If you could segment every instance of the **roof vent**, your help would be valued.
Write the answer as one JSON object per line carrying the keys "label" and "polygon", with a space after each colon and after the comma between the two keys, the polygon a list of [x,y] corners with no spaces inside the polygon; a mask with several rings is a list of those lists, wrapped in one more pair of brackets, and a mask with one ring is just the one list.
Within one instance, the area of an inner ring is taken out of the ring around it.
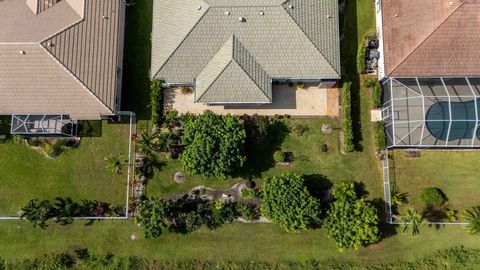
{"label": "roof vent", "polygon": [[245,18],[241,16],[239,18],[240,23],[241,22],[245,22]]}
{"label": "roof vent", "polygon": [[26,52],[22,50],[19,51],[20,55],[25,55]]}
{"label": "roof vent", "polygon": [[47,42],[46,46],[47,44],[47,47],[53,47],[53,44],[51,42]]}
{"label": "roof vent", "polygon": [[230,15],[230,13],[231,12],[227,11],[226,10],[225,15]]}
{"label": "roof vent", "polygon": [[262,16],[265,14],[264,11],[260,11],[259,14]]}
{"label": "roof vent", "polygon": [[398,17],[398,16],[397,12],[395,15],[394,13],[394,17]]}
{"label": "roof vent", "polygon": [[449,4],[451,6],[453,6],[454,2],[453,4],[453,1],[450,1]]}
{"label": "roof vent", "polygon": [[293,5],[289,4],[288,7],[291,9],[293,9]]}
{"label": "roof vent", "polygon": [[329,14],[328,13],[326,17],[328,18],[332,18],[333,17]]}
{"label": "roof vent", "polygon": [[200,11],[202,8],[202,6],[198,6],[197,9],[198,10]]}
{"label": "roof vent", "polygon": [[110,18],[110,17],[104,15],[103,14],[102,19],[106,20],[109,20]]}

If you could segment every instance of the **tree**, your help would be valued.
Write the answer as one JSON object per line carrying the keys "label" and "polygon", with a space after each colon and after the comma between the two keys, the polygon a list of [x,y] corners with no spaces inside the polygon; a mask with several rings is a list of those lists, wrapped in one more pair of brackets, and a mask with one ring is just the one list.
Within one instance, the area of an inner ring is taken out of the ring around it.
{"label": "tree", "polygon": [[169,224],[168,219],[173,203],[172,201],[160,199],[146,199],[140,204],[137,209],[137,214],[135,218],[137,223],[141,226],[143,232],[146,238],[152,238],[159,237],[164,229],[168,228]]}
{"label": "tree", "polygon": [[320,210],[320,204],[319,200],[313,197],[308,191],[303,178],[296,174],[285,174],[278,177],[266,178],[263,187],[263,197],[261,207],[261,212],[273,222],[279,224],[289,232],[293,232],[301,230],[306,230],[319,220]]}
{"label": "tree", "polygon": [[380,238],[380,232],[378,226],[379,219],[376,208],[370,203],[358,198],[355,192],[354,184],[345,182],[335,186],[332,195],[336,199],[327,213],[327,217],[323,223],[327,231],[328,236],[335,240],[336,244],[341,250],[358,249],[359,247],[378,242]]}
{"label": "tree", "polygon": [[141,135],[141,139],[137,141],[137,144],[140,152],[143,154],[147,155],[155,151],[154,136],[148,133],[147,130],[142,130]]}
{"label": "tree", "polygon": [[123,153],[118,154],[120,155],[114,155],[112,154],[104,158],[104,159],[106,163],[106,168],[110,169],[111,171],[121,175],[123,174],[122,169],[122,164],[127,162],[123,159]]}
{"label": "tree", "polygon": [[228,115],[223,116],[217,115],[210,111],[207,111],[203,114],[198,116],[186,115],[183,118],[184,133],[182,137],[182,142],[187,145],[181,157],[182,163],[185,171],[190,174],[195,175],[201,175],[205,177],[217,177],[225,180],[227,174],[231,173],[236,169],[243,166],[246,159],[244,153],[244,147],[246,135],[243,125],[239,121],[238,116]]}
{"label": "tree", "polygon": [[73,218],[79,214],[80,209],[79,204],[75,202],[70,198],[65,198],[57,197],[56,200],[55,198],[56,202],[54,205],[54,214],[57,219],[57,223],[58,222],[63,225],[71,224],[73,222]]}
{"label": "tree", "polygon": [[476,206],[469,209],[465,211],[465,218],[468,223],[466,229],[469,233],[474,234],[478,234],[480,231],[480,206]]}
{"label": "tree", "polygon": [[412,236],[415,236],[419,234],[419,225],[424,222],[423,221],[423,216],[416,211],[418,210],[412,209],[408,209],[407,214],[401,217],[401,218],[404,222],[404,226],[403,231],[404,233],[409,231],[410,229],[412,233]]}
{"label": "tree", "polygon": [[22,212],[20,217],[26,219],[32,223],[35,228],[37,226],[43,229],[47,227],[46,222],[51,216],[52,212],[52,208],[48,200],[39,201],[38,199],[31,199],[26,205],[21,208]]}

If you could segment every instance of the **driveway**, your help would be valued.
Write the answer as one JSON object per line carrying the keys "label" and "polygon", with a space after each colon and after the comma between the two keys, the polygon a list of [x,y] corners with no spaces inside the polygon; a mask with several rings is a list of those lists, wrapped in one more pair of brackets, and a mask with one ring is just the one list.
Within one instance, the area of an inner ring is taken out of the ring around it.
{"label": "driveway", "polygon": [[330,116],[335,117],[339,115],[339,92],[338,88],[326,88],[320,87],[316,84],[311,86],[307,84],[303,90],[295,86],[279,85],[273,85],[272,93],[273,99],[273,103],[257,106],[218,106],[220,105],[211,106],[199,103],[194,103],[194,94],[182,94],[180,88],[165,89],[165,109],[174,109],[181,113],[191,112],[194,113],[201,113],[206,110],[210,110],[218,114],[235,114],[240,115],[244,114],[275,115],[308,116]]}

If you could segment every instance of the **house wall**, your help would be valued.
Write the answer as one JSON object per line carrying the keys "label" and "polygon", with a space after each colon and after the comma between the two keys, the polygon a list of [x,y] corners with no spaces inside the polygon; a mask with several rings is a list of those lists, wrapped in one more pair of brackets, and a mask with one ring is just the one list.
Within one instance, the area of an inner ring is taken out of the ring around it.
{"label": "house wall", "polygon": [[379,80],[381,80],[385,77],[384,58],[384,51],[383,32],[383,28],[382,7],[382,0],[375,0],[376,22],[376,29],[377,35],[379,42],[379,46],[378,51],[380,56],[378,62],[378,76]]}

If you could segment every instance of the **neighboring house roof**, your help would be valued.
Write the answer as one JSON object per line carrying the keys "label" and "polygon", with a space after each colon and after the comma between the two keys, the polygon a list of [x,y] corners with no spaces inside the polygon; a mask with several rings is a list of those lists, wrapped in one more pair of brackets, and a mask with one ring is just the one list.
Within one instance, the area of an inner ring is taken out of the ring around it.
{"label": "neighboring house roof", "polygon": [[[224,89],[223,95],[231,97],[231,102],[245,102],[256,99],[271,102],[271,85],[267,88],[262,80],[268,81],[272,78],[323,79],[335,79],[340,77],[338,10],[337,1],[332,0],[181,0],[155,0],[154,4],[151,77],[172,83],[187,84],[194,82],[202,84],[196,86],[196,101],[210,103],[224,101],[216,98],[206,100],[209,95],[205,95],[204,77],[212,76],[212,72],[223,70],[218,75],[222,77],[214,83],[226,83],[231,89]],[[218,59],[232,37],[249,56],[243,57],[223,57],[223,62]],[[245,95],[241,91],[262,94],[258,96]],[[248,88],[252,80],[256,86],[254,91]],[[228,78],[231,74],[235,76],[228,85]],[[209,89],[210,94],[221,91]],[[218,60],[220,67],[212,67]],[[241,63],[241,59],[249,59],[245,63]],[[252,68],[256,72],[250,72],[247,68]],[[246,71],[241,73],[240,67]],[[238,95],[232,98],[234,92]]]}
{"label": "neighboring house roof", "polygon": [[412,0],[382,0],[382,10],[385,72],[387,76],[398,77],[439,77],[480,76],[480,15],[480,0],[426,0],[422,1]]}
{"label": "neighboring house roof", "polygon": [[121,63],[124,8],[122,0],[50,0],[51,5],[45,5],[45,0],[2,0],[0,4],[0,16],[2,20],[0,27],[0,114],[67,114],[76,119],[92,119],[114,114],[117,104],[119,84],[118,67]]}

